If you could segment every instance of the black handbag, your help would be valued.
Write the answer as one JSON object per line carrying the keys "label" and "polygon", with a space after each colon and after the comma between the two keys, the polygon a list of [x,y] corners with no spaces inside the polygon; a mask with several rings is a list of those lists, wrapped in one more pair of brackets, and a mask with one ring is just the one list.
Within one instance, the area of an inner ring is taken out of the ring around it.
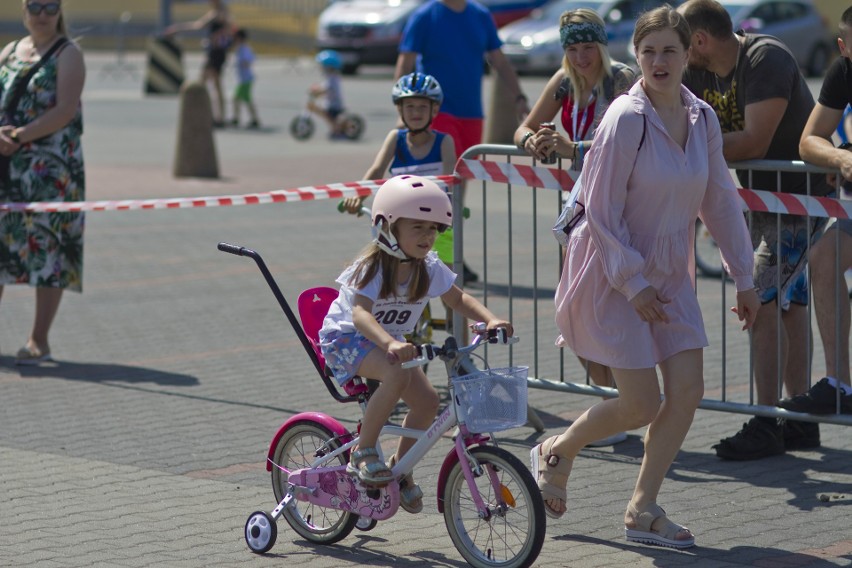
{"label": "black handbag", "polygon": [[[13,118],[21,98],[34,74],[49,60],[58,49],[68,42],[67,38],[60,37],[38,62],[37,62],[22,76],[17,77],[10,90],[11,94],[3,111],[2,116],[2,125],[13,124]],[[0,185],[6,185],[10,179],[10,172],[11,156],[0,155]]]}

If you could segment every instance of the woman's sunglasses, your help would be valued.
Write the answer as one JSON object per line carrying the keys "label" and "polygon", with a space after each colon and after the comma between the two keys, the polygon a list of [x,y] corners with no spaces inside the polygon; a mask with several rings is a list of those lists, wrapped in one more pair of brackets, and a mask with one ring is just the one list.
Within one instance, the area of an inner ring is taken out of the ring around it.
{"label": "woman's sunglasses", "polygon": [[61,7],[58,2],[41,3],[35,2],[30,2],[25,5],[27,10],[31,15],[36,16],[44,11],[49,16],[56,16],[60,11]]}

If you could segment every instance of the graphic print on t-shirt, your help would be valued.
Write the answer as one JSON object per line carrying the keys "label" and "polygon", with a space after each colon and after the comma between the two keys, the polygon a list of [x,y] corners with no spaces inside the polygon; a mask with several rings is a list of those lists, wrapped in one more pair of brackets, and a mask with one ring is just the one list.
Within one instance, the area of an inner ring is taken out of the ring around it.
{"label": "graphic print on t-shirt", "polygon": [[720,122],[721,129],[723,133],[739,131],[743,130],[745,122],[742,112],[737,105],[737,82],[735,78],[726,90],[718,81],[715,89],[705,88],[700,97],[712,106]]}

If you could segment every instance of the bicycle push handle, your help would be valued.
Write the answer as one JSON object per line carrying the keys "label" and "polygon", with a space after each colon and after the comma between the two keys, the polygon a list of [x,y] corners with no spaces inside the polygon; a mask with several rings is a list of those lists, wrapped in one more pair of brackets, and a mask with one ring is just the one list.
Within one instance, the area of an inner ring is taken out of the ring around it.
{"label": "bicycle push handle", "polygon": [[239,256],[248,256],[254,258],[257,254],[252,250],[244,247],[223,242],[220,242],[217,246],[218,250]]}
{"label": "bicycle push handle", "polygon": [[[506,345],[517,343],[521,340],[516,336],[508,336],[506,328],[500,328],[488,330],[484,322],[479,322],[470,326],[475,336],[468,347],[462,348],[466,351],[471,351],[477,347],[483,340],[488,343]],[[411,368],[425,365],[438,357],[447,353],[449,349],[433,344],[417,345],[418,357],[406,362],[402,363],[401,368]]]}

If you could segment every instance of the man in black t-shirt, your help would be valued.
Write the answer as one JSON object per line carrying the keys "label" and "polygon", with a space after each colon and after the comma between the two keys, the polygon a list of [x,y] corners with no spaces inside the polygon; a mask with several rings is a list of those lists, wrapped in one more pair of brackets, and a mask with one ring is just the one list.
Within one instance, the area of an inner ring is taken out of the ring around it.
{"label": "man in black t-shirt", "polygon": [[[850,384],[849,351],[850,309],[844,272],[852,266],[852,219],[839,219],[812,248],[809,261],[812,266],[810,278],[813,287],[814,309],[820,334],[823,342],[826,370],[826,377],[811,387],[807,393],[779,402],[779,406],[794,411],[821,414],[832,414],[839,408],[842,413],[852,413],[852,388]],[[846,106],[852,102],[852,6],[842,14],[838,43],[842,57],[837,58],[826,74],[818,100],[802,133],[799,147],[803,159],[820,166],[838,169],[847,182],[852,182],[852,152],[844,148],[835,148],[831,140],[832,134],[843,116]],[[840,265],[837,271],[838,253]]]}
{"label": "man in black t-shirt", "polygon": [[[689,23],[692,33],[689,66],[682,81],[695,95],[709,103],[717,113],[723,133],[723,154],[729,162],[757,159],[799,160],[798,141],[814,101],[795,59],[786,46],[774,37],[733,31],[730,15],[716,0],[688,0],[677,9]],[[758,404],[773,406],[778,402],[780,376],[789,396],[806,392],[810,373],[807,362],[808,340],[807,286],[804,276],[808,243],[816,240],[826,220],[792,215],[780,215],[781,228],[777,228],[778,215],[753,211],[750,215],[750,226],[755,252],[754,282],[762,302],[753,330],[754,362]],[[738,433],[714,446],[719,457],[734,460],[756,459],[784,453],[786,449],[814,448],[820,445],[818,424],[761,417],[755,417]],[[742,187],[792,193],[824,195],[830,191],[822,176],[812,176],[809,188],[806,174],[780,173],[780,183],[776,172],[737,171]],[[784,308],[779,322],[777,304],[779,300]],[[783,352],[779,356],[776,348],[780,343]]]}

